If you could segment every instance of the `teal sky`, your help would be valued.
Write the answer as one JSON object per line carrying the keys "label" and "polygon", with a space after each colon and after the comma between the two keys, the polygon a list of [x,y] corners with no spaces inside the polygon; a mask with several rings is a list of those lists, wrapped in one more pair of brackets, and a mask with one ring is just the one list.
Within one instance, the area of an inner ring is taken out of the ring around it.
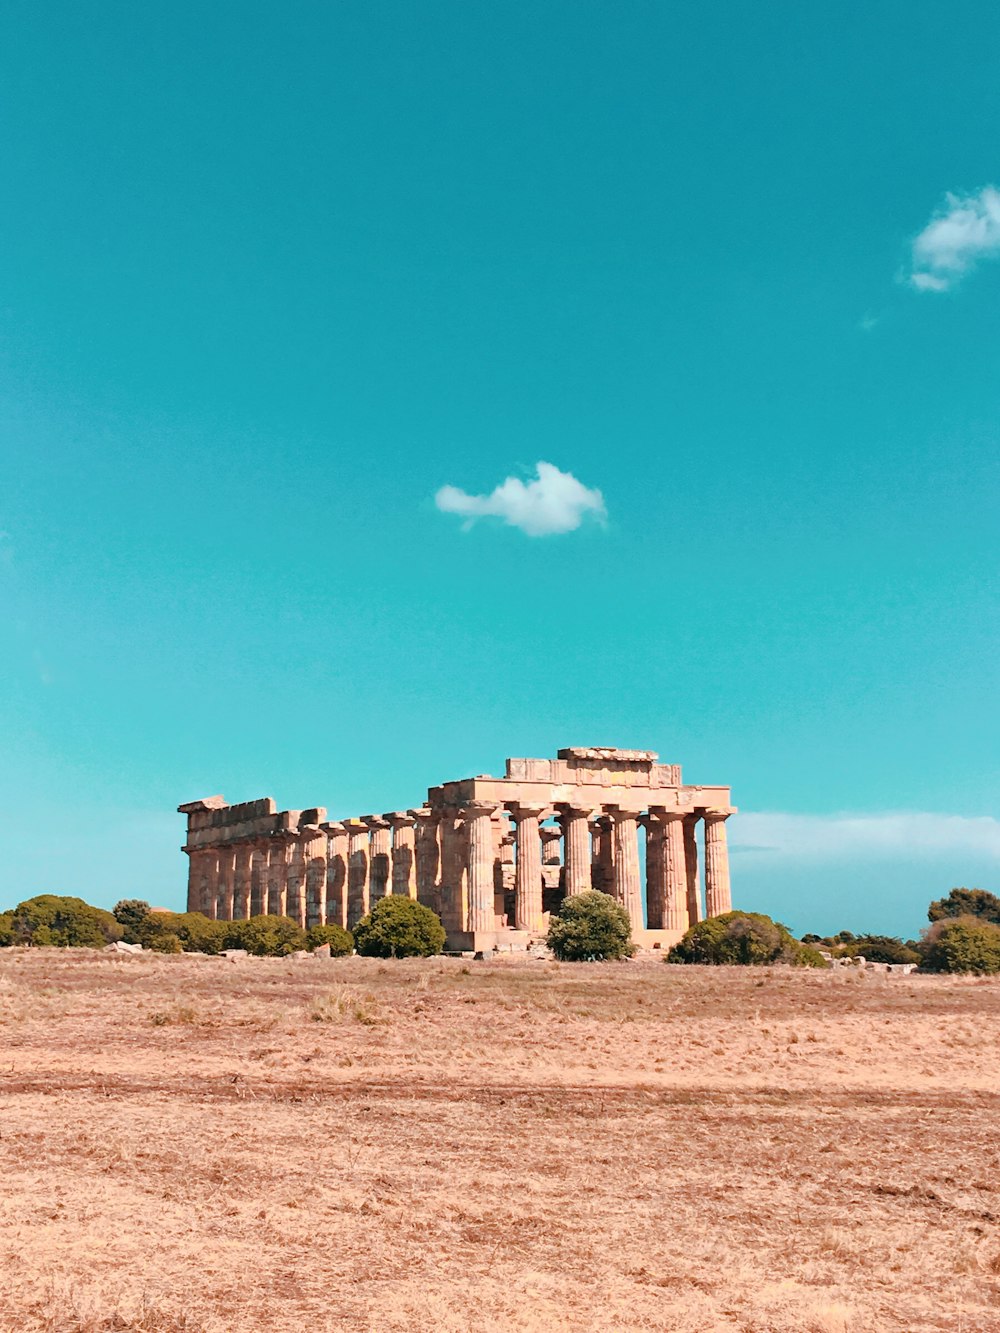
{"label": "teal sky", "polygon": [[[1000,320],[1000,10],[981,3],[534,3],[101,5],[9,0],[0,19],[0,788],[7,820],[0,851],[0,907],[41,890],[181,903],[185,878],[177,802],[216,792],[350,814],[414,804],[430,785],[578,743],[652,747],[693,781],[733,785],[734,898],[802,929],[918,930],[929,899],[960,883],[1000,890],[998,655]],[[545,482],[527,526],[440,510],[440,487],[487,497],[510,476],[530,484],[540,461],[570,475],[604,504],[565,516]]]}

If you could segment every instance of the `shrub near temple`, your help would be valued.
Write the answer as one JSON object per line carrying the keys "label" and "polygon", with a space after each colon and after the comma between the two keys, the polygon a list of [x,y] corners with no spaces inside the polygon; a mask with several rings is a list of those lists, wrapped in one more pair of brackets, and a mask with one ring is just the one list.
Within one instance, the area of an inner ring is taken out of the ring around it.
{"label": "shrub near temple", "polygon": [[359,954],[384,958],[425,957],[440,953],[445,944],[445,931],[438,916],[430,909],[407,897],[392,896],[381,899],[372,910],[354,929],[355,946]]}
{"label": "shrub near temple", "polygon": [[551,921],[546,941],[556,958],[562,961],[604,961],[629,957],[634,953],[629,916],[625,909],[608,895],[594,890],[588,890],[564,899],[558,915]]}
{"label": "shrub near temple", "polygon": [[310,951],[329,944],[331,956],[335,957],[348,955],[354,952],[354,939],[351,933],[339,926],[332,924],[311,926],[306,933],[306,946]]}
{"label": "shrub near temple", "polygon": [[722,965],[764,965],[781,962],[799,966],[825,967],[826,962],[818,951],[795,940],[787,928],[763,914],[735,911],[700,921],[689,929],[679,943],[670,950],[666,960],[671,963]]}
{"label": "shrub near temple", "polygon": [[277,915],[259,915],[248,918],[221,923],[224,927],[224,949],[243,949],[252,954],[260,956],[285,956],[306,948],[306,933],[289,917]]}
{"label": "shrub near temple", "polygon": [[71,947],[100,947],[122,938],[122,928],[111,913],[103,909],[93,907],[76,897],[46,894],[34,897],[21,903],[12,910],[10,927],[13,943],[40,946]]}
{"label": "shrub near temple", "polygon": [[928,929],[924,944],[925,951],[924,966],[931,971],[988,975],[1000,973],[1000,927],[973,915],[958,918],[942,919]]}

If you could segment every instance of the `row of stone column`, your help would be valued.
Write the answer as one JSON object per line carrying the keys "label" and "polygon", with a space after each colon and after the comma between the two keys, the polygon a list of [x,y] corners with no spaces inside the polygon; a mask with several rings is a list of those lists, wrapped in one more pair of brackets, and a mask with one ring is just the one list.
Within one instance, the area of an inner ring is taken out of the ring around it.
{"label": "row of stone column", "polygon": [[[696,824],[704,820],[706,913],[709,917],[731,909],[725,826],[728,811],[709,810],[693,814],[654,808],[640,816],[620,809],[471,802],[460,808],[410,810],[278,831],[265,838],[191,851],[189,906],[210,916],[228,920],[264,913],[287,915],[304,926],[326,921],[352,928],[380,898],[391,894],[413,897],[435,909],[449,931],[492,931],[497,925],[496,899],[504,890],[503,868],[513,854],[514,910],[509,926],[536,934],[543,926],[543,864],[559,864],[559,841],[563,843],[562,887],[567,896],[594,887],[610,894],[627,909],[633,928],[682,930],[701,917]],[[638,827],[646,831],[645,914],[638,845]],[[554,813],[559,823],[554,828],[541,822]]]}

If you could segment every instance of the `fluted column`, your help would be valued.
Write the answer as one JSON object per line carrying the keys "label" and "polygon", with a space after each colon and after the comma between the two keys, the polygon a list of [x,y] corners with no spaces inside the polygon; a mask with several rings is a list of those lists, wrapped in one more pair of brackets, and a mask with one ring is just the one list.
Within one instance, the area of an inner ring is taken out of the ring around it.
{"label": "fluted column", "polygon": [[348,837],[348,856],[347,921],[348,929],[352,929],[369,912],[369,829],[359,818],[344,821]]}
{"label": "fluted column", "polygon": [[210,899],[214,897],[217,863],[217,852],[213,849],[192,849],[189,853],[189,878],[187,908],[188,912],[198,912],[209,916],[214,914],[210,908]]}
{"label": "fluted column", "polygon": [[216,916],[219,920],[233,920],[235,881],[235,848],[227,845],[219,849],[219,865],[218,888]]}
{"label": "fluted column", "polygon": [[464,931],[467,917],[467,842],[464,825],[459,808],[450,806],[442,809],[439,826],[441,866],[440,873],[440,914],[443,925],[448,933]]}
{"label": "fluted column", "polygon": [[660,816],[663,828],[663,890],[664,902],[663,925],[665,929],[685,931],[688,927],[688,884],[686,866],[683,814],[676,811],[663,811]]}
{"label": "fluted column", "polygon": [[302,919],[306,928],[325,923],[327,919],[327,838],[325,830],[316,822],[300,826],[304,872],[303,914]]}
{"label": "fluted column", "polygon": [[544,826],[539,829],[542,846],[542,865],[562,865],[560,844],[562,837],[562,830],[560,826]]}
{"label": "fluted column", "polygon": [[694,813],[683,816],[683,839],[686,879],[687,914],[689,926],[702,919],[701,902],[699,884],[699,867],[697,837],[697,826],[700,816]]}
{"label": "fluted column", "polygon": [[246,841],[235,846],[235,861],[233,907],[233,919],[245,919],[250,916],[251,876],[251,867],[252,845]]}
{"label": "fluted column", "polygon": [[328,924],[346,927],[347,915],[347,889],[348,835],[343,823],[332,821],[323,825],[327,836],[326,861],[326,920]]}
{"label": "fluted column", "polygon": [[267,888],[268,900],[267,913],[271,915],[285,915],[287,900],[287,876],[289,849],[287,836],[279,835],[270,840],[268,849],[267,866]]}
{"label": "fluted column", "polygon": [[648,929],[662,929],[664,924],[665,883],[664,826],[657,812],[651,811],[636,821],[646,829],[646,853],[645,858],[646,880],[646,925]]}
{"label": "fluted column", "polygon": [[725,823],[731,811],[710,809],[705,811],[705,859],[706,915],[710,918],[730,911],[732,907],[727,843]]}
{"label": "fluted column", "polygon": [[536,932],[542,929],[542,869],[539,819],[546,807],[517,804],[511,811],[516,824],[515,907],[515,929]]}
{"label": "fluted column", "polygon": [[589,820],[593,812],[593,807],[565,804],[560,807],[564,841],[565,893],[567,897],[586,891],[592,887],[591,870],[591,849]]}
{"label": "fluted column", "polygon": [[426,807],[419,807],[407,812],[416,820],[415,831],[416,896],[419,902],[440,914],[439,876],[440,872],[440,846],[437,823],[437,813]]}
{"label": "fluted column", "polygon": [[409,812],[397,811],[385,815],[391,826],[391,894],[417,899],[417,878],[415,848],[415,831],[416,819]]}
{"label": "fluted column", "polygon": [[250,882],[250,906],[249,913],[251,917],[267,913],[267,875],[266,871],[267,857],[266,843],[258,839],[252,846],[251,851]]}
{"label": "fluted column", "polygon": [[618,810],[613,813],[614,833],[614,897],[627,910],[633,932],[639,932],[644,928],[639,870],[637,818],[633,812]]}
{"label": "fluted column", "polygon": [[494,836],[492,817],[497,807],[495,802],[472,801],[462,810],[467,832],[468,918],[466,929],[472,932],[495,930],[494,887]]}
{"label": "fluted column", "polygon": [[391,892],[391,827],[388,819],[376,815],[362,817],[370,832],[369,898],[372,905]]}
{"label": "fluted column", "polygon": [[293,836],[290,841],[286,875],[287,892],[285,914],[299,925],[305,927],[305,870],[303,842],[299,836]]}
{"label": "fluted column", "polygon": [[595,820],[592,826],[593,843],[592,864],[592,888],[611,895],[614,891],[614,842],[613,821],[609,815],[603,814]]}

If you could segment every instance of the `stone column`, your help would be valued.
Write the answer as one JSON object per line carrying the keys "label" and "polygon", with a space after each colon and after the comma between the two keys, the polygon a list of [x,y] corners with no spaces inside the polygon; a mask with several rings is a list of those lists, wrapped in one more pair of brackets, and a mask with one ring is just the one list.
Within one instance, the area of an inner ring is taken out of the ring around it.
{"label": "stone column", "polygon": [[697,837],[697,826],[700,816],[694,812],[683,816],[683,840],[686,875],[686,889],[688,924],[693,925],[702,919],[699,879],[699,867]]}
{"label": "stone column", "polygon": [[397,811],[384,815],[391,826],[391,893],[396,896],[417,897],[417,883],[415,845],[415,831],[416,819],[409,812]]}
{"label": "stone column", "polygon": [[636,814],[627,811],[617,810],[613,813],[614,831],[614,897],[626,910],[629,916],[633,933],[639,932],[644,928],[638,857],[638,836]]}
{"label": "stone column", "polygon": [[301,838],[293,834],[289,843],[286,871],[286,915],[302,927],[305,925],[305,897],[303,844]]}
{"label": "stone column", "polygon": [[688,926],[688,880],[687,876],[684,833],[684,816],[678,811],[663,811],[660,816],[663,826],[663,886],[664,904],[663,925],[665,929],[685,931]]}
{"label": "stone column", "polygon": [[219,871],[216,915],[218,920],[233,920],[235,881],[235,849],[231,846],[225,846],[219,849]]}
{"label": "stone column", "polygon": [[391,826],[388,819],[375,815],[363,816],[363,821],[370,830],[370,849],[369,890],[371,905],[391,893]]}
{"label": "stone column", "polygon": [[187,905],[187,911],[212,916],[211,903],[214,898],[217,867],[217,853],[212,849],[190,849],[189,854],[189,879]]}
{"label": "stone column", "polygon": [[731,812],[725,809],[707,809],[705,813],[705,862],[706,916],[714,917],[732,910],[728,855],[725,822]]}
{"label": "stone column", "polygon": [[267,912],[267,852],[266,843],[258,839],[251,847],[250,888],[250,916],[262,915]]}
{"label": "stone column", "polygon": [[268,898],[267,913],[271,915],[285,915],[287,900],[287,878],[288,844],[286,836],[278,835],[269,840],[267,863],[267,894]]}
{"label": "stone column", "polygon": [[664,925],[665,875],[664,838],[665,829],[658,812],[652,810],[637,821],[646,831],[646,853],[645,858],[646,880],[646,925],[648,929],[662,929]]}
{"label": "stone column", "polygon": [[347,929],[352,929],[369,912],[369,829],[360,819],[349,819],[344,822],[348,837]]}
{"label": "stone column", "polygon": [[474,801],[467,803],[462,812],[467,830],[468,906],[467,930],[473,932],[493,931],[496,927],[494,904],[494,834],[492,819],[497,807],[495,802]]}
{"label": "stone column", "polygon": [[564,844],[565,892],[567,897],[581,893],[591,888],[591,855],[589,819],[593,812],[592,806],[560,805]]}
{"label": "stone column", "polygon": [[467,867],[467,841],[463,821],[458,807],[445,807],[440,814],[439,830],[440,844],[440,915],[447,932],[460,932],[466,929]]}
{"label": "stone column", "polygon": [[610,894],[614,893],[614,844],[613,821],[607,814],[603,814],[593,823],[592,888]]}
{"label": "stone column", "polygon": [[347,886],[348,836],[343,823],[332,821],[323,825],[327,836],[326,861],[326,919],[328,924],[346,927],[347,915]]}
{"label": "stone column", "polygon": [[440,915],[439,875],[440,871],[440,847],[436,813],[425,806],[408,811],[415,820],[415,831],[416,896],[419,902],[429,907]]}
{"label": "stone column", "polygon": [[300,827],[304,868],[304,919],[306,928],[327,923],[327,836],[325,830],[317,823],[311,823]]}
{"label": "stone column", "polygon": [[251,879],[251,868],[252,844],[243,842],[236,845],[235,850],[234,892],[233,903],[233,919],[247,919],[250,915]]}
{"label": "stone column", "polygon": [[515,909],[514,929],[538,933],[542,927],[542,871],[539,817],[544,814],[546,807],[516,804],[511,812],[516,824]]}

